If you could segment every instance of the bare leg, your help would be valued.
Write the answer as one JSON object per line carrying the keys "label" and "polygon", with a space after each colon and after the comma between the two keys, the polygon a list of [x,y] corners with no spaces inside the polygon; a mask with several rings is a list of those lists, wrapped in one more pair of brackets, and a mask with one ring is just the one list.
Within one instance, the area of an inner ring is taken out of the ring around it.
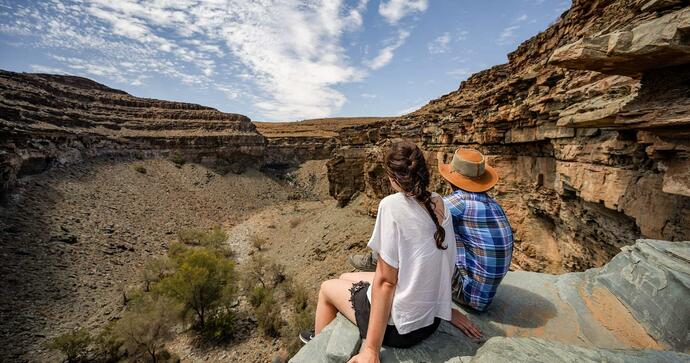
{"label": "bare leg", "polygon": [[329,280],[322,283],[319,293],[316,311],[315,326],[315,334],[319,334],[323,328],[335,319],[337,313],[339,312],[352,322],[356,324],[355,315],[350,300],[350,290],[354,281],[337,279]]}
{"label": "bare leg", "polygon": [[355,282],[363,281],[367,282],[372,283],[374,276],[374,272],[352,272],[350,273],[344,273],[340,275],[339,279],[344,280]]}

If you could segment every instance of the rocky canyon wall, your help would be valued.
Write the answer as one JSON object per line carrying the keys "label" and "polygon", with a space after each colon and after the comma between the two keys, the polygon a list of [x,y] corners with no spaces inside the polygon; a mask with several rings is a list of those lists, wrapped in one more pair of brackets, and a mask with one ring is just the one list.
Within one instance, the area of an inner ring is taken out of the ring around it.
{"label": "rocky canyon wall", "polygon": [[[569,10],[549,28],[521,45],[508,56],[509,62],[475,74],[461,84],[458,90],[434,100],[419,110],[402,117],[367,125],[345,128],[339,132],[340,145],[329,165],[330,192],[343,206],[360,192],[368,196],[370,213],[375,213],[378,200],[390,192],[380,161],[381,152],[392,138],[406,138],[415,141],[425,150],[428,161],[434,165],[436,152],[451,153],[458,147],[475,147],[490,157],[488,161],[498,169],[501,180],[492,193],[507,210],[516,235],[514,268],[552,272],[577,271],[603,265],[625,245],[641,237],[677,240],[690,240],[690,8],[686,1],[636,0],[575,0]],[[440,192],[450,191],[436,172],[436,167],[433,173],[433,188]]]}
{"label": "rocky canyon wall", "polygon": [[108,156],[167,157],[178,153],[185,160],[199,162],[230,170],[240,170],[248,164],[254,164],[262,157],[266,141],[246,116],[221,112],[211,108],[193,104],[139,98],[80,77],[19,73],[0,71],[0,192],[8,191],[21,177],[42,172],[57,164],[75,163],[87,158]]}

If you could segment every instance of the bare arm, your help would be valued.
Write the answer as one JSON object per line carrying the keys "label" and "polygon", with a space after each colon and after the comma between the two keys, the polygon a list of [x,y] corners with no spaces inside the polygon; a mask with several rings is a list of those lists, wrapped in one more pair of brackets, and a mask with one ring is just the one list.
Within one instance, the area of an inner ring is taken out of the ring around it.
{"label": "bare arm", "polygon": [[398,270],[390,266],[381,258],[379,258],[372,285],[372,298],[370,316],[366,341],[365,346],[361,353],[351,359],[349,363],[379,362],[379,355],[384,335],[391,312],[394,294],[396,288],[397,280]]}

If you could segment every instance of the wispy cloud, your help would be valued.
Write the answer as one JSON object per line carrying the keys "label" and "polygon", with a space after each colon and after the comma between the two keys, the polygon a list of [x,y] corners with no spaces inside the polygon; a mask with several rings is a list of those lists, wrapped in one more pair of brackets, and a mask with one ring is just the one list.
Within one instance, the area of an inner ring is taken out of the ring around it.
{"label": "wispy cloud", "polygon": [[384,17],[389,24],[397,24],[401,19],[410,14],[416,12],[424,12],[428,7],[428,0],[392,0],[386,1],[382,0],[379,6],[379,14]]}
{"label": "wispy cloud", "polygon": [[[347,100],[336,88],[338,84],[360,81],[370,70],[378,69],[389,63],[409,33],[400,29],[394,43],[385,45],[374,59],[363,64],[353,64],[341,44],[344,33],[361,28],[368,0],[359,0],[351,5],[343,0],[266,0],[261,2],[240,0],[186,0],[182,1],[154,0],[143,1],[131,0],[54,0],[30,4],[14,3],[0,8],[1,25],[0,32],[34,37],[31,46],[46,48],[54,51],[53,60],[70,73],[107,78],[123,84],[142,85],[151,74],[161,74],[199,88],[216,89],[230,99],[245,97],[268,119],[292,119],[328,116],[338,111]],[[393,23],[412,12],[426,10],[426,1],[406,1],[392,0],[381,4],[380,11]],[[35,65],[37,71],[50,69],[45,65]],[[88,54],[88,58],[79,58],[76,54]],[[247,82],[255,85],[250,90]]]}
{"label": "wispy cloud", "polygon": [[451,38],[450,33],[447,32],[434,39],[433,41],[429,42],[427,46],[429,53],[434,54],[438,54],[445,53],[450,50],[449,45]]}
{"label": "wispy cloud", "polygon": [[516,39],[515,32],[521,27],[516,25],[512,25],[505,28],[503,30],[500,34],[497,43],[501,45],[509,44],[514,42]]}
{"label": "wispy cloud", "polygon": [[360,96],[364,98],[368,98],[371,99],[379,97],[375,94],[367,93],[362,93]]}
{"label": "wispy cloud", "polygon": [[366,62],[366,63],[370,69],[374,70],[380,69],[392,61],[394,54],[395,50],[402,46],[410,34],[409,32],[404,30],[399,30],[397,39],[393,40],[393,43],[381,49],[376,57]]}

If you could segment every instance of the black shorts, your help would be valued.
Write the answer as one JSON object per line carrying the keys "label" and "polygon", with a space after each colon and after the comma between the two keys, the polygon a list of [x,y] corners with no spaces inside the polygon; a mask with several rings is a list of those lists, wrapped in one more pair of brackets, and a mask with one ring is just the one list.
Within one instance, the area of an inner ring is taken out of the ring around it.
{"label": "black shorts", "polygon": [[[433,334],[439,326],[441,319],[437,317],[431,325],[413,331],[405,334],[400,334],[394,325],[387,325],[384,335],[383,342],[384,346],[399,348],[408,348],[419,343]],[[370,284],[367,282],[361,281],[353,284],[350,290],[351,294],[350,301],[355,312],[356,324],[359,330],[361,339],[366,339],[367,333],[371,306],[367,294],[367,290]]]}

